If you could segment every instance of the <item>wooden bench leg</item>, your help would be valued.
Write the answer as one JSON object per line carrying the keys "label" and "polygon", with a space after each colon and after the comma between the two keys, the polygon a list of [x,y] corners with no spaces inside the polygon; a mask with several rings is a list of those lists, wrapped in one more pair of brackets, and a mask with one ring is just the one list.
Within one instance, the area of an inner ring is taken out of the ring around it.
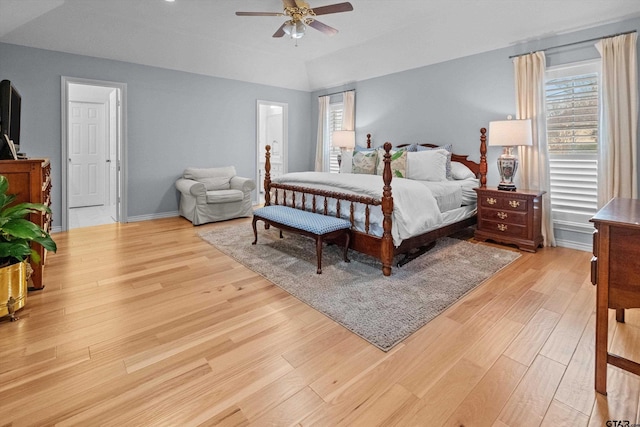
{"label": "wooden bench leg", "polygon": [[[252,226],[254,234],[254,240],[252,243],[252,245],[256,245],[257,243],[258,236],[257,231],[256,223],[259,218],[259,217],[253,216]],[[266,223],[265,224],[266,226]]]}
{"label": "wooden bench leg", "polygon": [[348,230],[345,234],[345,240],[346,242],[344,247],[344,251],[343,258],[345,262],[349,263],[350,261],[350,259],[348,259],[348,250],[350,242],[350,233]]}
{"label": "wooden bench leg", "polygon": [[321,264],[322,262],[322,250],[323,240],[322,236],[318,235],[317,237],[316,235],[316,244],[317,264],[317,274],[321,274],[322,272]]}

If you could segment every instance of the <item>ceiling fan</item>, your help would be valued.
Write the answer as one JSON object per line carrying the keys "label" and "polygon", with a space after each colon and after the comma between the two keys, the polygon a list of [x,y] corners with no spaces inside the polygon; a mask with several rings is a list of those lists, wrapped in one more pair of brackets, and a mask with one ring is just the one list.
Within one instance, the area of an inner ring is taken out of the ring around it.
{"label": "ceiling fan", "polygon": [[315,20],[315,16],[351,11],[353,10],[353,6],[348,2],[339,3],[320,7],[312,9],[306,1],[302,0],[283,0],[284,12],[236,12],[236,16],[287,16],[291,18],[281,25],[279,29],[273,35],[273,37],[282,37],[287,33],[291,38],[298,39],[304,36],[307,25],[330,36],[336,34],[339,30]]}

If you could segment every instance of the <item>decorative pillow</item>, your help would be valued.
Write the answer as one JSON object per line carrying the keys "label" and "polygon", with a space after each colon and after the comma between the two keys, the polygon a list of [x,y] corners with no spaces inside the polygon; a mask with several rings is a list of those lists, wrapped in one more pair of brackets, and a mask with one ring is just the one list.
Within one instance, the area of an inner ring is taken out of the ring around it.
{"label": "decorative pillow", "polygon": [[451,162],[452,144],[448,144],[443,146],[437,147],[424,147],[420,145],[416,145],[416,147],[418,152],[423,151],[427,151],[440,149],[444,149],[448,151],[447,168],[446,172],[446,176],[448,180],[452,180],[451,166]]}
{"label": "decorative pillow", "polygon": [[[390,150],[391,157],[391,161],[390,165],[392,174],[393,177],[406,178],[406,166],[407,152],[403,150]],[[378,161],[376,171],[376,175],[382,175],[384,171],[384,158],[385,150],[382,148],[378,148]]]}
{"label": "decorative pillow", "polygon": [[343,150],[341,154],[340,173],[352,173],[352,165],[353,151],[349,150]]}
{"label": "decorative pillow", "polygon": [[447,150],[443,149],[430,150],[407,153],[407,173],[406,177],[410,179],[426,181],[446,181],[446,167],[448,156]]}
{"label": "decorative pillow", "polygon": [[357,174],[374,174],[376,169],[377,157],[377,151],[354,151],[352,158],[352,173]]}
{"label": "decorative pillow", "polygon": [[451,166],[452,178],[455,180],[462,180],[466,179],[477,178],[474,172],[461,162],[456,162],[451,162]]}

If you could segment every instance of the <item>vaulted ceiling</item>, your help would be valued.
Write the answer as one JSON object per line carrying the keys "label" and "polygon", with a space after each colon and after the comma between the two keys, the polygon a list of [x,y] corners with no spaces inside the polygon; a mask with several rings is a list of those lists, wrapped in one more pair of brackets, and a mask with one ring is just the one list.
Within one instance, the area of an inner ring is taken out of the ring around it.
{"label": "vaulted ceiling", "polygon": [[[273,38],[273,34],[287,18],[280,17],[244,17],[235,15],[236,11],[280,12],[284,9],[280,0],[110,0],[0,0],[0,42],[117,60],[307,91],[325,88],[405,70],[603,24],[640,16],[640,0],[351,0],[354,11],[317,17],[320,21],[338,29],[339,33],[331,37],[309,28],[305,36],[297,42],[287,37]],[[344,0],[308,0],[312,8],[341,2]]]}

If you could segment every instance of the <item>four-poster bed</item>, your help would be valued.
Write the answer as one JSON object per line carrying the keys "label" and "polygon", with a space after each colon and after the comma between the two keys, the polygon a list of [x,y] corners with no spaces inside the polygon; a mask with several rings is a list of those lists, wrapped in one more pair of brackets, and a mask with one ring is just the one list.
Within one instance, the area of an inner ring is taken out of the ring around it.
{"label": "four-poster bed", "polygon": [[[360,194],[351,190],[333,191],[332,186],[335,182],[336,174],[314,173],[318,174],[333,175],[332,181],[328,181],[323,185],[313,187],[300,183],[272,182],[270,174],[270,146],[266,146],[265,173],[264,185],[265,191],[265,206],[282,205],[347,219],[352,223],[350,249],[372,256],[381,261],[383,274],[388,277],[391,273],[394,256],[399,255],[406,257],[397,264],[401,265],[430,249],[437,239],[454,233],[476,223],[475,206],[463,217],[435,225],[428,217],[424,221],[428,226],[428,231],[398,238],[398,224],[394,224],[394,193],[392,192],[391,143],[386,142],[384,146],[382,182],[382,191],[380,195],[369,189]],[[485,187],[487,170],[486,155],[486,129],[482,127],[480,139],[480,163],[469,160],[467,155],[451,154],[451,161],[462,163],[475,174],[480,187]],[[423,196],[419,192],[420,188],[427,192],[423,187],[409,179],[400,179],[394,182],[396,187],[398,202],[404,199],[405,204],[409,204],[411,216],[419,217],[425,213],[411,205],[412,199],[418,199]],[[350,174],[349,181],[360,181],[364,179],[362,175]],[[425,143],[424,147],[437,147]],[[367,135],[369,145],[371,135]],[[405,186],[414,187],[407,190]],[[283,181],[281,176],[277,181]]]}

